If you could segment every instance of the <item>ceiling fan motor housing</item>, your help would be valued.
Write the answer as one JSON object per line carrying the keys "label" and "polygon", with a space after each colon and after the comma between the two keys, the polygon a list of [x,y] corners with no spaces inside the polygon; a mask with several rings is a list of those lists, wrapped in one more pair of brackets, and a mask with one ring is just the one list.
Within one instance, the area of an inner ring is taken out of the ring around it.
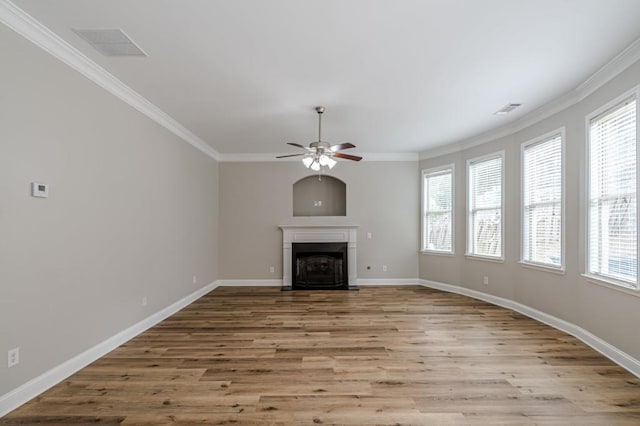
{"label": "ceiling fan motor housing", "polygon": [[317,151],[315,152],[327,152],[327,153],[331,152],[329,143],[324,141],[317,141],[309,144],[309,148],[313,148]]}

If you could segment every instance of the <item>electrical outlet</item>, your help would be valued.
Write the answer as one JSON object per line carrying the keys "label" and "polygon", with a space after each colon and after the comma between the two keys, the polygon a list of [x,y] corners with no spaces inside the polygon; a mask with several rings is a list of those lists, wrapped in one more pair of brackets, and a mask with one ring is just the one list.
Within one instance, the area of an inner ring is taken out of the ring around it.
{"label": "electrical outlet", "polygon": [[488,276],[484,276],[483,279],[483,283],[484,285],[488,285],[489,284],[489,280]]}
{"label": "electrical outlet", "polygon": [[19,359],[19,347],[18,347],[8,351],[8,366],[9,368],[19,364],[20,360]]}
{"label": "electrical outlet", "polygon": [[148,302],[147,298],[148,297],[144,296],[142,298],[141,304],[142,302],[142,306],[147,306]]}
{"label": "electrical outlet", "polygon": [[367,239],[372,239],[372,234],[373,233],[369,232],[367,234]]}
{"label": "electrical outlet", "polygon": [[197,282],[197,276],[195,275],[194,274],[192,280],[193,284],[196,284]]}
{"label": "electrical outlet", "polygon": [[270,266],[269,271],[270,273],[274,273],[275,272],[275,268],[274,266]]}
{"label": "electrical outlet", "polygon": [[388,268],[387,265],[382,265],[382,270],[383,272],[387,272]]}

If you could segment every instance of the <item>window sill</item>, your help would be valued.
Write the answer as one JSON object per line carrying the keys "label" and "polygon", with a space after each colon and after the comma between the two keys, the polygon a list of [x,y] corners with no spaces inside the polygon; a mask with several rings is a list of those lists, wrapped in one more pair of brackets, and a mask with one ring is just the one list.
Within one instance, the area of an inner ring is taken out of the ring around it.
{"label": "window sill", "polygon": [[565,275],[566,271],[562,268],[554,267],[541,264],[519,261],[518,263],[525,268],[543,271],[544,272],[548,272],[560,275]]}
{"label": "window sill", "polygon": [[454,256],[454,253],[452,252],[437,251],[429,250],[421,250],[420,253],[422,254],[435,255],[442,256],[446,256],[450,257]]}
{"label": "window sill", "polygon": [[483,256],[471,254],[465,254],[465,257],[470,260],[485,261],[496,263],[504,263],[504,258],[493,257]]}
{"label": "window sill", "polygon": [[611,280],[604,278],[604,277],[587,274],[582,274],[582,277],[586,278],[588,282],[625,293],[638,297],[640,297],[640,289],[636,287],[632,287],[631,285],[627,285]]}

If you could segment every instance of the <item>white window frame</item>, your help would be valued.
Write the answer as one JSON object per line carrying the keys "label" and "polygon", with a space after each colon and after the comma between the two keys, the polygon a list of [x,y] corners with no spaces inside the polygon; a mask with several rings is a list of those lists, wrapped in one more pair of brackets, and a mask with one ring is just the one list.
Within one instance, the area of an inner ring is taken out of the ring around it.
{"label": "white window frame", "polygon": [[[421,253],[445,255],[455,255],[455,164],[451,163],[446,165],[431,168],[422,170],[421,193],[422,200],[421,207]],[[434,175],[448,170],[451,170],[451,179],[452,183],[451,188],[451,250],[449,251],[435,250],[426,248],[425,234],[427,205],[427,201],[425,197],[425,177],[428,175]]]}
{"label": "white window frame", "polygon": [[[466,245],[465,256],[470,259],[480,260],[503,263],[505,258],[505,179],[506,171],[505,150],[492,153],[466,160],[466,222],[467,226],[466,233]],[[470,169],[471,165],[488,160],[494,159],[499,157],[501,161],[501,252],[500,256],[489,256],[476,254],[471,252],[472,242],[474,236],[471,235],[472,223],[471,196],[471,176]]]}
{"label": "white window frame", "polygon": [[[584,256],[584,273],[581,275],[586,278],[589,282],[625,292],[633,295],[640,296],[640,281],[637,275],[635,285],[625,281],[616,279],[612,277],[596,274],[590,272],[590,225],[591,221],[590,212],[590,190],[591,184],[590,179],[591,171],[590,167],[591,163],[590,158],[590,133],[591,121],[620,105],[629,98],[635,98],[636,104],[636,198],[639,194],[638,187],[640,184],[640,144],[638,139],[640,136],[640,86],[637,86],[626,92],[602,106],[585,117],[585,138],[586,144],[585,155],[586,185],[585,189],[584,206],[585,211],[584,220],[585,249]],[[637,243],[637,252],[636,263],[639,267],[638,260],[640,256],[640,239],[636,235]],[[637,202],[636,209],[636,220],[640,219],[640,202]]]}
{"label": "white window frame", "polygon": [[[565,212],[566,198],[566,170],[565,139],[566,131],[565,127],[562,127],[525,142],[521,143],[520,170],[520,210],[520,235],[521,239],[520,244],[520,264],[525,267],[530,267],[536,269],[541,269],[545,271],[559,273],[565,273],[566,258],[565,241],[566,216]],[[526,148],[539,144],[544,143],[559,136],[561,139],[561,212],[561,266],[525,260],[525,249],[524,245],[525,239],[525,179],[524,157]]]}

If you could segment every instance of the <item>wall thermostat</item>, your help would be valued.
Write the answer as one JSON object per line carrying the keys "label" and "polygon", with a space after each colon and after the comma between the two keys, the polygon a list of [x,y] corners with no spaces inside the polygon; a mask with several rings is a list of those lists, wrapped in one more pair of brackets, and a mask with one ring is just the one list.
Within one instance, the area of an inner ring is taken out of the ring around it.
{"label": "wall thermostat", "polygon": [[33,182],[32,185],[32,196],[35,197],[47,198],[48,196],[48,184]]}

